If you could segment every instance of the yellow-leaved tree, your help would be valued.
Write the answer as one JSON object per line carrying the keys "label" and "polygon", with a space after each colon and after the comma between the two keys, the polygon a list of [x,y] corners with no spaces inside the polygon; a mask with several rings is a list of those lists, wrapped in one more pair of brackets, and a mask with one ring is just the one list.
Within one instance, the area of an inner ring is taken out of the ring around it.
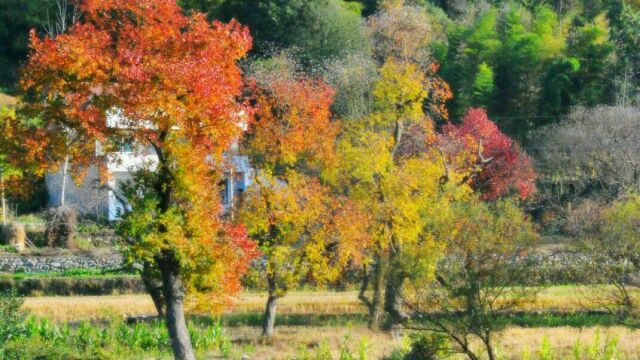
{"label": "yellow-leaved tree", "polygon": [[[359,121],[345,124],[345,130],[338,144],[338,165],[325,174],[335,187],[343,189],[344,193],[359,207],[363,208],[370,215],[369,232],[372,239],[369,265],[365,266],[360,298],[369,307],[370,327],[379,328],[385,311],[391,324],[405,319],[402,303],[403,284],[412,277],[428,277],[433,274],[436,262],[442,254],[445,243],[436,237],[432,227],[452,217],[451,204],[456,201],[464,200],[472,191],[467,185],[460,185],[465,174],[450,171],[437,147],[433,146],[433,123],[423,111],[423,105],[429,96],[426,90],[429,81],[419,67],[409,62],[388,59],[380,71],[380,79],[374,89],[375,111],[367,117]],[[410,139],[421,143],[421,151],[405,151],[406,130],[414,127],[420,127],[421,139]]]}
{"label": "yellow-leaved tree", "polygon": [[246,225],[250,237],[258,243],[263,255],[258,266],[260,274],[266,284],[268,295],[263,324],[263,336],[273,336],[277,301],[291,289],[300,285],[303,280],[311,280],[317,285],[338,279],[344,268],[353,261],[360,261],[368,240],[364,225],[367,218],[345,197],[338,196],[318,177],[323,169],[332,166],[335,157],[334,146],[338,128],[330,119],[330,109],[334,91],[322,82],[281,69],[256,78],[251,92],[256,105],[255,118],[243,142],[244,150],[250,155],[255,172],[254,184],[244,196],[237,211],[237,219]]}

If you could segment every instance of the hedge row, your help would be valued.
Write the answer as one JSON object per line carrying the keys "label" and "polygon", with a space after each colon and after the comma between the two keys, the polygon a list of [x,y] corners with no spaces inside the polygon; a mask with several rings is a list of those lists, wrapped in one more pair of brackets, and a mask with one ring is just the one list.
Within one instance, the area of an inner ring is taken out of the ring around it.
{"label": "hedge row", "polygon": [[20,295],[27,296],[62,296],[95,295],[108,295],[142,293],[145,292],[144,286],[139,276],[127,275],[115,275],[113,276],[85,277],[54,277],[14,278],[8,277],[0,278],[0,291],[8,290],[14,288]]}

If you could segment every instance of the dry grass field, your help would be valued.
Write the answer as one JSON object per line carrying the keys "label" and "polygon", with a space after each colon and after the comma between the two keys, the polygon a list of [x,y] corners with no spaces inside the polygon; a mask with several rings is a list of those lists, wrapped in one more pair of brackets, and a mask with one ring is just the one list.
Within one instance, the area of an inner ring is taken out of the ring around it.
{"label": "dry grass field", "polygon": [[[31,297],[26,299],[24,308],[36,316],[45,316],[58,321],[96,320],[115,314],[126,316],[153,315],[155,311],[149,295],[135,295],[56,297]],[[302,291],[291,293],[279,300],[278,309],[278,314],[284,315],[291,314],[351,314],[364,313],[365,309],[357,297],[357,292],[353,291],[340,292],[324,291]],[[586,298],[583,290],[573,286],[554,286],[541,291],[537,296],[522,303],[521,310],[532,311],[548,311],[571,312],[595,307]],[[266,300],[266,293],[243,293],[238,296],[233,306],[228,309],[228,313],[238,314],[259,312],[263,310]],[[633,292],[640,297],[640,291]]]}
{"label": "dry grass field", "polygon": [[[369,331],[361,321],[348,325],[349,321],[345,320],[346,325],[333,325],[319,326],[312,324],[303,324],[299,326],[279,326],[275,337],[265,342],[260,339],[260,329],[255,326],[239,325],[226,327],[227,334],[232,340],[234,357],[241,358],[246,354],[252,359],[287,359],[298,358],[303,354],[329,349],[336,358],[340,349],[346,346],[355,354],[364,349],[369,359],[379,359],[390,355],[395,350],[407,345],[403,337],[395,338],[388,334]],[[520,359],[529,353],[531,359],[537,359],[544,338],[554,350],[557,359],[571,358],[577,342],[586,348],[592,345],[597,337],[601,347],[607,338],[617,341],[619,350],[627,360],[640,359],[640,331],[632,331],[626,328],[593,326],[588,328],[566,327],[550,327],[532,328],[510,327],[501,333],[498,340],[500,357],[504,359]],[[120,296],[66,297],[39,297],[27,298],[24,306],[32,315],[48,317],[57,321],[99,320],[117,316],[133,316],[154,314],[153,304],[147,295],[124,295]],[[345,318],[350,314],[363,314],[365,310],[357,299],[357,292],[294,292],[281,300],[278,310],[280,315],[316,315],[329,314],[338,319]],[[589,305],[575,288],[561,286],[548,288],[523,305],[523,310],[541,311],[550,309],[569,312],[579,310]],[[255,314],[262,311],[266,294],[246,293],[239,296],[235,305],[227,311],[227,315]]]}

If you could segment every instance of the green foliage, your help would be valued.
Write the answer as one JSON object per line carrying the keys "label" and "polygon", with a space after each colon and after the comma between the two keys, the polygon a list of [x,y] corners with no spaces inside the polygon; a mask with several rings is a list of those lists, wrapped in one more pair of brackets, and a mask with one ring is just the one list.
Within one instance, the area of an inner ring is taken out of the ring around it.
{"label": "green foliage", "polygon": [[[104,326],[83,322],[75,325],[65,324],[58,324],[46,319],[29,318],[25,321],[20,320],[20,331],[9,341],[3,354],[3,359],[40,359],[44,360],[65,359],[110,359],[135,358],[143,354],[160,357],[167,356],[170,352],[169,338],[167,330],[162,322],[141,323],[129,324],[113,319]],[[227,358],[230,354],[231,344],[223,329],[220,320],[207,324],[190,324],[189,329],[196,351],[205,354],[213,353]]]}
{"label": "green foliage", "polygon": [[[607,335],[603,340],[600,331],[596,331],[593,341],[588,344],[583,344],[579,339],[574,342],[572,353],[570,358],[574,360],[614,360],[623,358],[621,353],[618,347],[619,341],[618,337]],[[559,359],[558,351],[553,346],[547,336],[544,336],[534,359],[539,360],[552,360]]]}
{"label": "green foliage", "polygon": [[557,357],[555,351],[551,345],[548,337],[544,336],[541,343],[540,347],[538,351],[538,355],[540,360],[553,360]]}
{"label": "green foliage", "polygon": [[20,309],[24,301],[24,299],[16,294],[15,290],[8,291],[4,291],[0,292],[0,319],[2,319],[0,322],[0,355],[6,344],[14,338],[20,336],[23,332],[23,322],[24,316],[21,312]]}
{"label": "green foliage", "polygon": [[[574,103],[573,83],[573,79],[580,68],[580,60],[573,58],[561,58],[553,61],[550,65],[543,79],[540,102],[540,111],[547,116],[557,116],[565,114],[569,111],[569,107]],[[544,125],[551,123],[551,121],[540,121],[539,124]]]}
{"label": "green foliage", "polygon": [[17,253],[18,252],[15,246],[11,245],[0,245],[0,251],[5,252],[13,253]]}
{"label": "green foliage", "polygon": [[52,13],[55,6],[55,0],[2,0],[0,3],[0,45],[0,88],[7,88],[12,89],[15,87],[19,73],[19,68],[26,59],[28,51],[28,33],[30,29],[34,28],[42,32],[47,21],[47,13]]}
{"label": "green foliage", "polygon": [[133,293],[144,293],[145,289],[141,279],[136,275],[109,275],[73,277],[58,277],[54,274],[47,276],[39,276],[19,275],[14,277],[9,274],[0,277],[0,290],[15,288],[18,293],[25,296],[63,296],[86,295],[109,295]]}
{"label": "green foliage", "polygon": [[368,46],[368,41],[364,34],[363,20],[359,13],[361,6],[354,2],[347,2],[340,0],[325,0],[313,1],[291,0],[229,0],[221,4],[214,14],[218,17],[225,20],[235,18],[250,28],[255,41],[255,50],[260,54],[268,54],[274,46],[278,48],[293,48],[306,63],[320,63],[322,60],[340,55],[364,51]]}
{"label": "green foliage", "polygon": [[369,346],[367,339],[363,336],[358,343],[357,348],[357,352],[354,354],[351,349],[352,345],[351,343],[352,337],[351,332],[348,332],[345,336],[339,352],[339,360],[366,360],[367,356],[367,350]]}
{"label": "green foliage", "polygon": [[609,92],[611,83],[609,69],[611,65],[610,58],[613,54],[614,46],[613,42],[609,39],[609,27],[605,17],[603,15],[595,18],[593,22],[584,25],[576,28],[571,35],[568,45],[568,51],[571,56],[576,58],[580,63],[580,67],[576,72],[574,79],[574,94],[577,103],[589,106],[598,105],[611,99]]}
{"label": "green foliage", "polygon": [[411,347],[408,353],[402,358],[405,360],[435,360],[445,358],[451,354],[450,351],[451,345],[448,338],[442,334],[426,332],[418,332],[410,335]]}
{"label": "green foliage", "polygon": [[105,277],[123,275],[135,275],[138,273],[134,270],[130,271],[122,269],[97,269],[80,268],[76,269],[69,269],[56,272],[52,271],[44,272],[29,272],[19,271],[12,273],[0,275],[0,277],[5,278],[23,279],[32,278],[82,278]]}
{"label": "green foliage", "polygon": [[[466,354],[471,358],[478,358],[479,351],[486,351],[491,358],[495,358],[495,346],[492,339],[494,333],[505,327],[505,323],[498,321],[498,314],[512,310],[521,302],[535,293],[536,289],[522,287],[520,279],[529,277],[531,266],[526,260],[518,258],[521,253],[526,253],[536,239],[536,235],[532,224],[516,203],[511,200],[502,200],[489,204],[473,200],[463,203],[455,204],[453,211],[454,220],[447,226],[438,226],[436,237],[445,241],[448,245],[447,251],[448,255],[439,262],[436,272],[436,281],[422,289],[416,289],[420,299],[415,304],[419,307],[425,307],[426,329],[443,334],[451,341],[453,350]],[[484,344],[482,350],[472,349],[467,345],[479,339]],[[436,306],[440,309],[441,315],[427,313],[426,308]]]}
{"label": "green foliage", "polygon": [[495,89],[494,78],[494,73],[492,69],[484,62],[479,65],[477,74],[476,75],[473,86],[473,98],[472,102],[474,106],[479,107],[490,102],[491,98]]}
{"label": "green foliage", "polygon": [[572,21],[575,13],[568,14],[563,17],[547,6],[525,7],[512,4],[499,9],[494,8],[481,12],[473,21],[452,23],[447,27],[448,43],[445,47],[438,45],[434,48],[442,65],[440,73],[451,86],[455,96],[449,104],[453,118],[461,117],[469,106],[486,108],[504,132],[524,140],[533,129],[557,121],[557,116],[565,114],[571,106],[579,104],[600,104],[612,101],[613,82],[610,80],[613,50],[609,27],[603,16],[597,16],[586,22]]}
{"label": "green foliage", "polygon": [[293,37],[289,40],[289,44],[305,63],[314,64],[319,64],[328,59],[354,54],[367,53],[369,48],[369,39],[365,36],[363,20],[353,7],[341,0],[322,0],[318,1],[311,1],[299,18],[300,26],[289,30]]}

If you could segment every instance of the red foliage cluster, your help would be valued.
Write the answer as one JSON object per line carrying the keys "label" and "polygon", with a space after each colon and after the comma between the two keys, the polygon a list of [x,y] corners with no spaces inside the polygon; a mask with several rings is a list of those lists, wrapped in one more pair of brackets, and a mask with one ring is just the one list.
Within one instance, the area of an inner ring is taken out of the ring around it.
{"label": "red foliage cluster", "polygon": [[285,77],[269,79],[268,83],[253,85],[254,118],[248,132],[250,149],[262,162],[269,164],[292,165],[301,160],[313,162],[327,162],[332,158],[334,141],[338,131],[337,125],[331,121],[331,113],[330,108],[334,99],[335,90],[321,80],[310,79],[305,77]]}
{"label": "red foliage cluster", "polygon": [[470,109],[465,116],[462,123],[458,126],[450,124],[446,125],[443,130],[443,136],[450,141],[458,142],[476,155],[475,164],[475,174],[471,179],[473,187],[482,194],[482,200],[492,200],[515,191],[522,198],[527,198],[535,192],[535,181],[536,175],[529,158],[513,140],[503,133],[499,129],[488,117],[484,109]]}

